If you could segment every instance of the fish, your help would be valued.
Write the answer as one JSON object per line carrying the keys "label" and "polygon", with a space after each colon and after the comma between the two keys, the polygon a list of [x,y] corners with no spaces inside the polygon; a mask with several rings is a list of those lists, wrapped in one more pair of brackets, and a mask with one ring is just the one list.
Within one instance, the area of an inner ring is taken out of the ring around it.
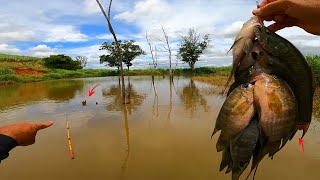
{"label": "fish", "polygon": [[257,168],[260,162],[265,155],[269,154],[269,157],[273,157],[276,153],[282,149],[295,132],[295,122],[297,114],[296,112],[297,106],[295,97],[293,92],[288,84],[283,80],[274,75],[270,75],[262,73],[260,79],[255,82],[254,95],[254,103],[260,120],[259,125],[261,129],[259,140],[259,149],[254,152],[252,166],[251,171]]}
{"label": "fish", "polygon": [[255,82],[254,95],[254,103],[260,118],[260,124],[262,131],[267,138],[270,142],[281,140],[289,134],[293,128],[295,123],[296,115],[296,101],[293,92],[287,83],[283,80],[274,75],[270,75],[263,73],[262,78]]}
{"label": "fish", "polygon": [[315,91],[314,76],[310,66],[302,54],[294,45],[284,38],[280,36],[266,27],[261,25],[254,25],[254,32],[257,39],[261,45],[265,50],[284,64],[289,70],[294,77],[295,81],[293,82],[292,89],[296,98],[297,103],[298,107],[297,109],[296,130],[303,130],[302,139],[308,130],[312,117],[313,96]]}
{"label": "fish", "polygon": [[245,54],[249,52],[253,46],[253,42],[251,42],[255,39],[255,35],[253,30],[256,25],[262,25],[263,23],[262,19],[261,19],[257,16],[253,16],[245,23],[243,25],[235,40],[233,44],[228,52],[232,49],[233,58],[232,69],[225,86],[223,91],[224,93],[229,84],[231,80],[233,75],[236,71],[242,60]]}
{"label": "fish", "polygon": [[224,150],[228,146],[231,139],[232,139],[246,128],[249,124],[255,113],[255,110],[253,102],[253,96],[254,86],[251,84],[247,83],[239,86],[227,97],[218,115],[215,126],[214,130],[211,137],[213,137],[215,133],[221,130],[221,132],[216,145],[217,152]]}
{"label": "fish", "polygon": [[258,142],[260,135],[259,124],[259,120],[257,116],[255,116],[251,121],[248,127],[240,134],[235,139],[231,141],[230,145],[230,149],[232,162],[232,180],[238,180],[241,175],[243,172],[247,167],[250,161],[253,154],[253,152]]}
{"label": "fish", "polygon": [[247,83],[249,83],[252,78],[252,74],[251,70],[252,66],[256,63],[257,59],[256,53],[257,54],[263,51],[263,50],[258,41],[254,40],[253,43],[253,45],[250,51],[244,55],[243,60],[242,60],[240,65],[239,66],[236,70],[234,74],[234,79],[235,79],[234,83],[230,86],[228,92],[227,91],[227,96],[237,87],[242,84]]}

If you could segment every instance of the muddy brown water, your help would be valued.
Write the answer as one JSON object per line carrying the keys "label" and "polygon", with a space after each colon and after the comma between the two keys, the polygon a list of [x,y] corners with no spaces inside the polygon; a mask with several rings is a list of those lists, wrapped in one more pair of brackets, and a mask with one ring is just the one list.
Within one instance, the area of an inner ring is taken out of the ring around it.
{"label": "muddy brown water", "polygon": [[[140,180],[144,179],[157,180],[190,180],[207,180],[212,179],[231,180],[231,175],[218,171],[221,159],[221,153],[216,153],[215,146],[218,134],[211,141],[210,137],[216,117],[225,99],[222,95],[210,93],[210,89],[215,87],[181,77],[175,79],[171,84],[169,78],[156,77],[154,88],[150,77],[136,77],[126,78],[127,93],[131,103],[124,108],[121,101],[120,94],[119,82],[117,77],[108,77],[42,82],[12,85],[0,87],[0,125],[4,125],[23,121],[34,122],[55,121],[54,126],[38,133],[36,144],[26,147],[18,147],[11,151],[9,157],[0,163],[0,180],[89,180],[124,180]],[[320,179],[320,124],[314,119],[305,138],[305,153],[298,144],[299,133],[272,160],[265,158],[260,165],[256,176],[257,180],[282,179],[300,179],[316,180]],[[71,138],[75,155],[75,160],[70,159],[67,141],[66,118],[70,121]],[[97,84],[102,84],[97,87],[93,96],[88,97],[88,90]],[[81,102],[86,99],[87,106],[83,107]],[[247,169],[240,179],[244,179],[248,172]]]}

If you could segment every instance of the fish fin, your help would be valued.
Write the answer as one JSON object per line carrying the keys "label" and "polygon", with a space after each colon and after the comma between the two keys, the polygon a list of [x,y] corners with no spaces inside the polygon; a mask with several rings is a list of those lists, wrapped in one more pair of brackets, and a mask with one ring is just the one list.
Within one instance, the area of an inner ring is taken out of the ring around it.
{"label": "fish fin", "polygon": [[230,75],[229,74],[228,79],[225,85],[224,86],[224,87],[220,94],[224,94],[224,93],[226,90],[228,86],[232,79],[232,77],[236,71],[237,67],[238,69],[239,64],[239,62],[237,65],[233,65]]}
{"label": "fish fin", "polygon": [[247,39],[245,42],[243,51],[248,54],[248,52],[249,54],[253,46],[253,43],[251,39]]}
{"label": "fish fin", "polygon": [[272,157],[272,159],[274,155],[280,150],[281,144],[281,140],[276,141],[271,143],[270,144],[269,148],[270,146],[269,150],[268,154],[269,152],[269,157]]}
{"label": "fish fin", "polygon": [[226,145],[227,145],[227,141],[225,137],[224,136],[223,132],[222,131],[218,139],[216,144],[216,148],[217,152],[219,152],[225,149]]}
{"label": "fish fin", "polygon": [[[228,147],[230,146],[226,147],[223,151],[222,161],[221,162],[219,171],[221,171],[230,164],[230,160],[232,162],[230,151],[230,147]],[[229,167],[228,168],[229,170]]]}
{"label": "fish fin", "polygon": [[221,129],[215,127],[215,128],[211,135],[211,140],[212,138],[215,134],[216,133]]}
{"label": "fish fin", "polygon": [[230,167],[230,163],[225,173],[226,174],[227,174],[232,171],[232,166],[231,168],[232,164],[231,165]]}
{"label": "fish fin", "polygon": [[231,47],[226,54],[227,55],[234,47],[236,45],[239,43],[242,38],[243,40],[243,37],[236,39]]}

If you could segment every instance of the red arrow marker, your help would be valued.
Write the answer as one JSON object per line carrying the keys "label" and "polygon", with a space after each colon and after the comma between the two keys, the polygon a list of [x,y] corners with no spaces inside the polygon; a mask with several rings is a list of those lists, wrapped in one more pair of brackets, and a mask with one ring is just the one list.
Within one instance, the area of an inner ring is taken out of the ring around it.
{"label": "red arrow marker", "polygon": [[90,90],[90,87],[89,90],[89,96],[91,96],[96,92],[93,90],[101,84],[99,84],[95,86]]}
{"label": "red arrow marker", "polygon": [[299,139],[299,145],[302,145],[302,152],[304,152],[304,140],[300,138]]}

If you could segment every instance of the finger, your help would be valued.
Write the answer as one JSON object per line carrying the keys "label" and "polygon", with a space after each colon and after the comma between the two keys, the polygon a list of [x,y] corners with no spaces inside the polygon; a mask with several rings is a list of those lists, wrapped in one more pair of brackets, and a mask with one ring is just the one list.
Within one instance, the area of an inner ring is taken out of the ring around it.
{"label": "finger", "polygon": [[269,3],[264,6],[260,8],[256,9],[253,10],[253,14],[259,16],[272,16],[278,14],[284,14],[288,8],[288,2],[286,1],[276,1]]}
{"label": "finger", "polygon": [[278,23],[282,23],[286,21],[286,19],[287,19],[289,18],[285,15],[277,15],[274,17],[274,21],[276,21]]}
{"label": "finger", "polygon": [[264,16],[266,17],[261,17],[263,20],[268,21],[273,21],[274,19],[274,17],[272,16]]}
{"label": "finger", "polygon": [[268,27],[271,31],[275,31],[274,32],[282,29],[288,27],[296,26],[297,24],[295,20],[288,20],[282,23],[279,23],[277,22],[273,24]]}
{"label": "finger", "polygon": [[261,3],[259,6],[260,7],[262,7],[269,3],[276,1],[278,0],[265,0],[262,2]]}
{"label": "finger", "polygon": [[36,125],[36,129],[39,130],[47,128],[53,125],[53,121],[48,121],[50,122],[38,124],[34,124]]}

